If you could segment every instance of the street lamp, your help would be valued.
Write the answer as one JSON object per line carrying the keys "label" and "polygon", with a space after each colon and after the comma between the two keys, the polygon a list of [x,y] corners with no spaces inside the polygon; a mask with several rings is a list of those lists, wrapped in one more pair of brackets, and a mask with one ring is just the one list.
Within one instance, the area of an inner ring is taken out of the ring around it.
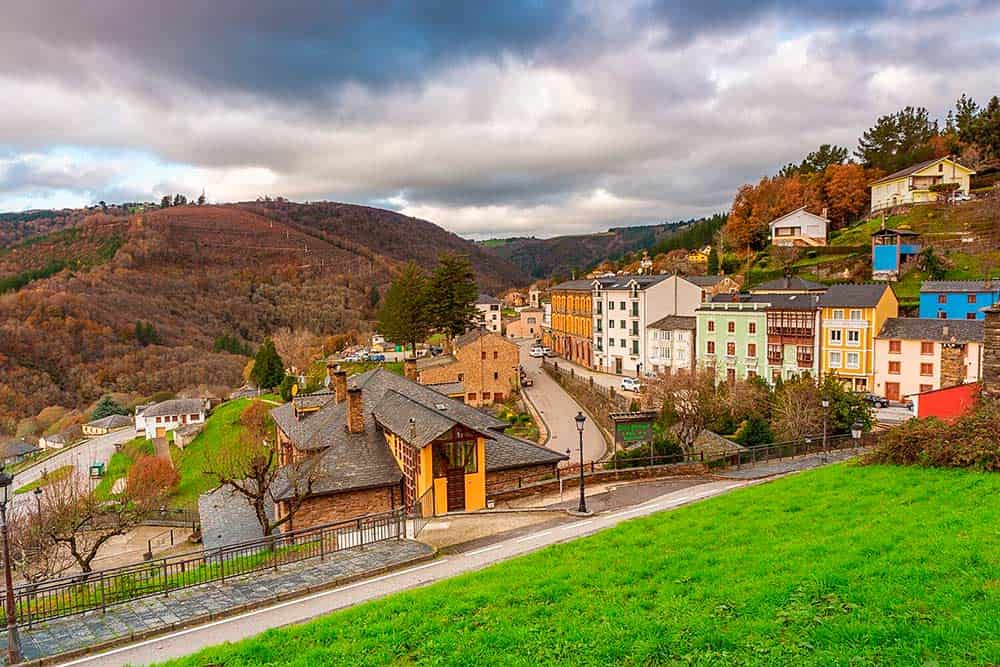
{"label": "street lamp", "polygon": [[39,486],[34,489],[33,493],[36,500],[36,508],[39,517],[41,514],[41,501],[43,490],[41,486]]}
{"label": "street lamp", "polygon": [[7,620],[8,646],[7,653],[7,661],[9,665],[21,662],[21,653],[16,618],[16,609],[13,586],[9,541],[9,531],[6,513],[7,504],[9,499],[9,488],[13,481],[13,476],[7,473],[0,464],[0,516],[3,544],[3,552],[5,587],[5,613]]}
{"label": "street lamp", "polygon": [[855,443],[855,447],[857,447],[861,438],[863,426],[860,422],[855,422],[851,428],[851,434],[853,439]]}
{"label": "street lamp", "polygon": [[579,490],[580,488],[580,501],[578,511],[586,515],[587,511],[585,499],[584,479],[583,456],[583,434],[586,418],[580,410],[575,418],[576,425],[579,435],[579,451],[580,473]]}
{"label": "street lamp", "polygon": [[821,399],[821,405],[823,409],[823,451],[826,452],[828,448],[827,433],[827,429],[828,409],[830,405],[830,401],[826,398]]}

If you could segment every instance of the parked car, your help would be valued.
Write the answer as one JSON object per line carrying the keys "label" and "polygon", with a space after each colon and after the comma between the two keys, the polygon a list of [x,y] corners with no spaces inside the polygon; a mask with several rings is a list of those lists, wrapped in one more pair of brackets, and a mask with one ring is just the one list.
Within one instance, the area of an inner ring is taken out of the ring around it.
{"label": "parked car", "polygon": [[888,408],[890,405],[889,399],[875,395],[876,394],[866,393],[862,397],[866,402],[876,408]]}
{"label": "parked car", "polygon": [[429,347],[429,352],[431,356],[437,356],[443,354],[443,348],[440,346],[433,345]]}
{"label": "parked car", "polygon": [[623,377],[621,381],[620,386],[623,391],[637,392],[641,392],[641,382],[637,378],[629,377]]}
{"label": "parked car", "polygon": [[373,353],[368,356],[368,360],[374,362],[383,362],[387,359],[383,353]]}
{"label": "parked car", "polygon": [[533,346],[529,351],[529,356],[537,358],[543,357],[547,356],[546,348],[539,346]]}
{"label": "parked car", "polygon": [[970,194],[958,191],[953,194],[950,199],[953,202],[962,202],[971,201],[972,199]]}

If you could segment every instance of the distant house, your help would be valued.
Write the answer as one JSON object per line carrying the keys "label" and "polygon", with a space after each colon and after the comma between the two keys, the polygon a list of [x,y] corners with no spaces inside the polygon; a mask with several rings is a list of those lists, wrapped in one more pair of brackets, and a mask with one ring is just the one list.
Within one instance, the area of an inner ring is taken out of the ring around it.
{"label": "distant house", "polygon": [[491,332],[499,334],[502,332],[501,309],[501,302],[494,297],[487,294],[480,294],[475,304],[475,307],[479,313],[479,324]]}
{"label": "distant house", "polygon": [[909,230],[884,228],[872,233],[872,279],[877,280],[885,280],[894,281],[898,279],[905,264],[915,258],[923,250],[919,241],[919,234]]}
{"label": "distant house", "polygon": [[145,437],[149,439],[166,437],[166,433],[184,425],[201,423],[205,421],[207,413],[207,402],[203,399],[172,399],[145,407],[142,411]]}
{"label": "distant house", "polygon": [[37,453],[41,451],[39,447],[32,445],[23,440],[14,440],[0,443],[0,462],[4,465],[11,465],[20,462],[27,456]]}
{"label": "distant house", "polygon": [[926,281],[921,285],[919,315],[922,318],[953,319],[958,320],[981,320],[985,318],[984,310],[1000,301],[1000,281],[988,280],[966,280],[944,281]]}
{"label": "distant house", "polygon": [[98,436],[107,434],[115,431],[133,426],[133,417],[118,414],[114,414],[106,417],[89,422],[82,426],[82,431],[85,436]]}
{"label": "distant house", "polygon": [[791,275],[786,275],[785,277],[765,282],[755,287],[748,290],[750,294],[755,295],[784,294],[812,294],[816,295],[823,294],[827,289],[827,285],[807,280]]}
{"label": "distant house", "polygon": [[415,372],[407,371],[419,383],[437,389],[446,395],[462,398],[466,404],[477,407],[503,402],[516,386],[519,366],[519,349],[516,344],[495,333],[481,329],[475,329],[455,339],[452,354],[417,359]]}
{"label": "distant house", "polygon": [[945,193],[939,193],[936,186],[954,184],[957,192],[968,195],[970,187],[970,177],[976,172],[947,157],[942,157],[919,163],[893,173],[871,184],[871,211],[873,212],[898,206],[934,202]]}
{"label": "distant house", "polygon": [[80,440],[81,430],[79,426],[73,426],[58,433],[40,437],[38,442],[38,446],[43,449],[60,449],[72,444]]}
{"label": "distant house", "polygon": [[522,309],[518,314],[518,318],[511,321],[506,325],[505,335],[509,338],[533,338],[540,337],[542,333],[542,329],[544,312],[543,308],[534,308],[528,307]]}
{"label": "distant house", "polygon": [[907,396],[978,381],[981,377],[984,331],[983,321],[926,319],[922,318],[890,318],[885,321],[877,335],[875,343],[875,359],[876,363],[874,392],[893,401],[899,401]]}
{"label": "distant house", "polygon": [[707,265],[711,251],[711,246],[706,246],[701,249],[696,249],[689,252],[686,258],[686,261],[691,264],[705,264]]}
{"label": "distant house", "polygon": [[685,280],[700,287],[702,291],[702,301],[706,301],[719,294],[733,294],[739,292],[740,288],[740,284],[728,276],[722,275],[713,275],[693,276],[684,276]]}
{"label": "distant house", "polygon": [[655,376],[661,373],[670,374],[693,370],[696,358],[695,333],[697,326],[696,316],[668,315],[654,322],[646,327],[647,343],[647,372]]}
{"label": "distant house", "polygon": [[799,247],[812,246],[826,246],[829,222],[825,215],[816,215],[805,210],[804,206],[770,222],[770,228],[771,244],[777,246],[795,246]]}

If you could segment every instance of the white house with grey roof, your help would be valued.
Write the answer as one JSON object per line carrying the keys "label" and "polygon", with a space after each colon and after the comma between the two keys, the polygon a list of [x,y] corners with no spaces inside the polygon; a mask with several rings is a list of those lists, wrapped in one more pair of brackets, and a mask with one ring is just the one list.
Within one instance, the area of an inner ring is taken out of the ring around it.
{"label": "white house with grey roof", "polygon": [[480,293],[474,305],[478,313],[479,324],[487,330],[498,334],[502,333],[501,303],[499,299],[484,293]]}
{"label": "white house with grey roof", "polygon": [[204,399],[171,399],[163,402],[137,408],[136,419],[137,431],[141,422],[141,429],[147,439],[151,439],[165,437],[167,433],[183,425],[205,423],[208,411],[208,401]]}

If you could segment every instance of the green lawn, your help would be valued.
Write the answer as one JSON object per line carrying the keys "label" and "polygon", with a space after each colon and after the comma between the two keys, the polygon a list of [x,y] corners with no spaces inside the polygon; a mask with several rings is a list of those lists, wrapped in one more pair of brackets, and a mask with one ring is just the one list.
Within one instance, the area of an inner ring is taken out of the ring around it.
{"label": "green lawn", "polygon": [[48,472],[46,476],[18,488],[13,492],[15,495],[32,492],[39,487],[44,487],[51,483],[59,481],[68,477],[72,474],[74,467],[72,463],[55,469]]}
{"label": "green lawn", "polygon": [[95,493],[99,499],[108,499],[116,481],[120,478],[125,477],[133,463],[142,455],[155,455],[153,442],[140,436],[123,444],[120,450],[115,452],[107,463],[104,476],[95,489]]}
{"label": "green lawn", "polygon": [[382,367],[391,372],[401,375],[404,373],[403,362],[394,362],[390,361],[382,362],[376,362],[367,361],[363,362],[341,362],[339,367],[343,370],[350,376],[366,372],[377,368]]}
{"label": "green lawn", "polygon": [[252,399],[237,399],[223,404],[216,408],[208,419],[202,432],[183,450],[171,446],[171,454],[176,468],[180,476],[180,482],[171,499],[171,506],[179,508],[192,509],[197,507],[198,496],[216,487],[212,479],[203,473],[206,463],[206,454],[213,452],[221,446],[234,442],[238,439],[240,431],[239,418],[245,408],[251,403]]}
{"label": "green lawn", "polygon": [[635,520],[592,537],[560,545],[477,572],[335,613],[307,624],[271,630],[249,641],[208,649],[172,665],[303,665],[363,664],[534,665],[542,664],[849,665],[1000,664],[1000,474],[882,466],[839,465],[788,477],[673,511]]}

